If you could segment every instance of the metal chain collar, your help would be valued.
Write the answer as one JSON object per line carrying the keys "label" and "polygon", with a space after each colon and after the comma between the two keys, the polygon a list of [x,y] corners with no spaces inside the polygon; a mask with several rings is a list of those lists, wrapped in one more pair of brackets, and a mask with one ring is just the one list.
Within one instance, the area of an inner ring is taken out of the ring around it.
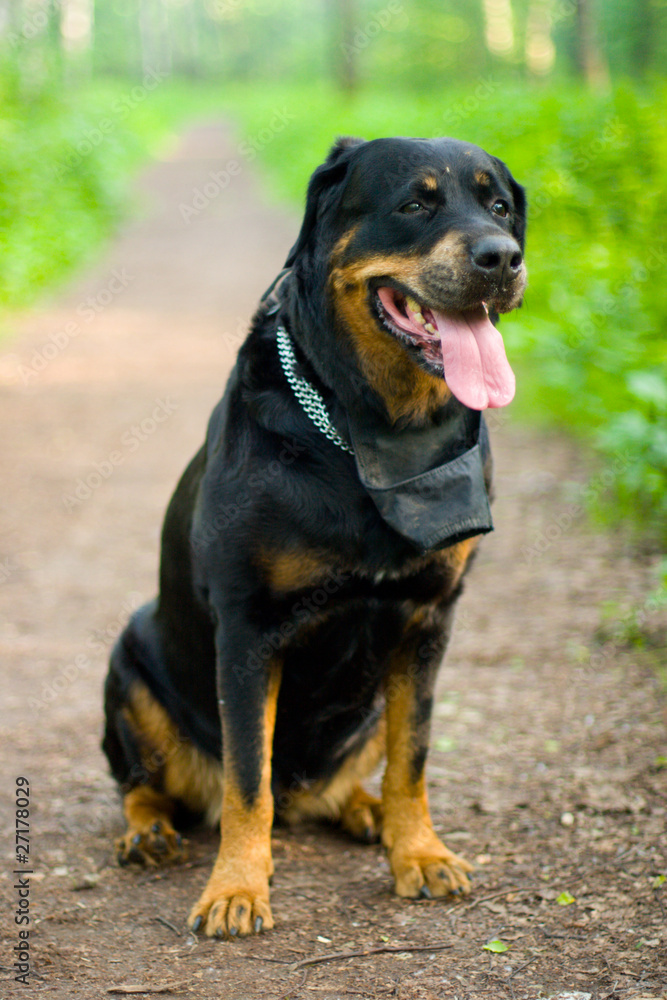
{"label": "metal chain collar", "polygon": [[340,435],[331,422],[325,403],[320,394],[306,379],[295,374],[296,360],[289,335],[281,324],[276,332],[278,351],[282,367],[286,378],[303,410],[318,429],[331,441],[348,453],[354,455],[354,451]]}

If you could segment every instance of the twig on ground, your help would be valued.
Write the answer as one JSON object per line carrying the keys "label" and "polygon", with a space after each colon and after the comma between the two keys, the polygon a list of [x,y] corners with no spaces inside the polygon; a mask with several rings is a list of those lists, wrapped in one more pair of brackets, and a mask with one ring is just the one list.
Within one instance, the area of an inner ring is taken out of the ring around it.
{"label": "twig on ground", "polygon": [[171,930],[178,936],[181,936],[181,933],[177,927],[172,923],[164,918],[160,916],[155,916],[154,920]]}
{"label": "twig on ground", "polygon": [[515,996],[512,981],[516,975],[538,960],[540,956],[536,955],[515,970],[505,979],[504,984],[508,986],[513,997]]}
{"label": "twig on ground", "polygon": [[309,972],[308,968],[304,972],[302,980],[298,985],[293,987],[285,993],[281,994],[276,1000],[288,1000],[293,995],[295,991],[303,988],[306,982]]}
{"label": "twig on ground", "polygon": [[303,967],[338,960],[344,960],[350,958],[365,957],[372,954],[435,951],[450,949],[454,946],[450,944],[441,945],[413,946],[406,945],[400,946],[381,946],[355,951],[333,953],[326,955],[307,958],[295,963],[293,967],[295,971]]}
{"label": "twig on ground", "polygon": [[290,965],[294,965],[294,960],[282,959],[264,956],[251,953],[248,953],[237,956],[243,958],[261,961],[278,964]]}
{"label": "twig on ground", "polygon": [[121,985],[107,989],[107,994],[122,995],[153,994],[164,994],[182,990],[186,988],[188,984],[184,982],[179,983],[165,984],[160,986],[147,984],[133,984]]}

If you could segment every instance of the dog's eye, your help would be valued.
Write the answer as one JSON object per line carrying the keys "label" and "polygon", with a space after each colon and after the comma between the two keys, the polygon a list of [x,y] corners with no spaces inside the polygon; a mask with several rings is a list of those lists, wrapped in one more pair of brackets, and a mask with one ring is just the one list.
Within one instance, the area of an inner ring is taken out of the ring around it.
{"label": "dog's eye", "polygon": [[418,202],[414,201],[404,205],[400,208],[400,212],[404,214],[415,214],[421,211],[425,211],[424,206]]}
{"label": "dog's eye", "polygon": [[502,200],[498,200],[493,204],[492,208],[492,212],[496,215],[502,218],[506,218],[510,212],[509,206],[506,202]]}

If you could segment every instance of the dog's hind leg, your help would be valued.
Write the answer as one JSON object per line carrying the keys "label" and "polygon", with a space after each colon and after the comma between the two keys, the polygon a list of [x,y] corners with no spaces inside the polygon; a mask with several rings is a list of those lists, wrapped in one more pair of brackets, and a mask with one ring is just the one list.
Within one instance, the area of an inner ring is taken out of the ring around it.
{"label": "dog's hind leg", "polygon": [[127,832],[115,842],[119,864],[137,863],[153,865],[184,861],[186,843],[176,829],[174,821],[181,816],[204,818],[214,824],[219,817],[221,800],[221,763],[198,749],[183,735],[168,714],[131,670],[132,665],[120,642],[113,653],[106,685],[106,730],[103,745],[113,772],[123,791],[123,809],[127,825]]}
{"label": "dog's hind leg", "polygon": [[115,842],[116,851],[119,864],[124,865],[133,862],[148,865],[156,865],[182,861],[186,858],[185,842],[172,823],[175,805],[172,799],[147,785],[141,785],[132,789],[124,796],[123,809],[127,825],[126,833]]}
{"label": "dog's hind leg", "polygon": [[361,782],[372,774],[385,752],[385,720],[381,717],[376,728],[361,748],[347,757],[331,779],[324,782],[318,782],[310,788],[283,791],[279,794],[277,802],[281,819],[288,823],[295,823],[302,819],[323,819],[336,822],[356,839],[369,843],[379,840],[382,828],[383,814],[382,801],[365,790]]}

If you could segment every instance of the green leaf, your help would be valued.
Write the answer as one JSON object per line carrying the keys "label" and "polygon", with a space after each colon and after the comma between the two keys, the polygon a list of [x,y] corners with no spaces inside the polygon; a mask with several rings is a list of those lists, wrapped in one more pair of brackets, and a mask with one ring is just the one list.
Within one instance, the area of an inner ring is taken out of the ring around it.
{"label": "green leaf", "polygon": [[667,876],[660,874],[653,881],[651,885],[651,889],[657,889],[661,887],[667,880]]}
{"label": "green leaf", "polygon": [[565,906],[570,905],[576,902],[575,898],[567,891],[564,891],[557,897],[556,901],[558,905]]}
{"label": "green leaf", "polygon": [[509,946],[505,944],[501,941],[497,939],[494,939],[483,946],[483,950],[486,950],[495,953],[500,954],[509,950]]}

